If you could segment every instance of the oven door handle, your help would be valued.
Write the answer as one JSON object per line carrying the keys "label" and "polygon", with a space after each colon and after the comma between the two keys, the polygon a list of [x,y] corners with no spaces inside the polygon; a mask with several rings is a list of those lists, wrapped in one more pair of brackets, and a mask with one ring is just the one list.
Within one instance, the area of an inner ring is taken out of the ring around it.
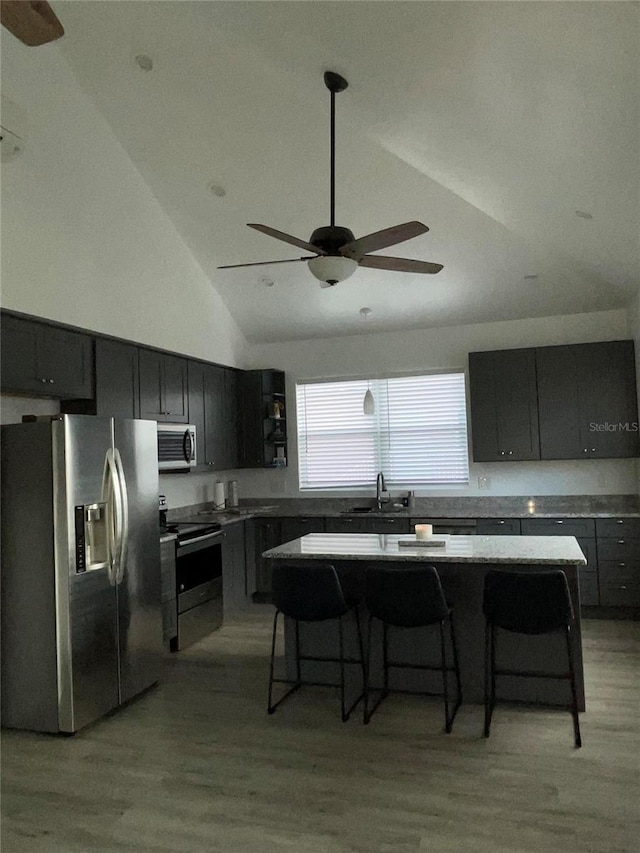
{"label": "oven door handle", "polygon": [[223,537],[223,531],[217,531],[219,532],[205,534],[197,537],[188,539],[177,543],[177,549],[178,553],[182,549],[186,548],[197,543],[209,541],[214,545],[214,540],[219,539]]}

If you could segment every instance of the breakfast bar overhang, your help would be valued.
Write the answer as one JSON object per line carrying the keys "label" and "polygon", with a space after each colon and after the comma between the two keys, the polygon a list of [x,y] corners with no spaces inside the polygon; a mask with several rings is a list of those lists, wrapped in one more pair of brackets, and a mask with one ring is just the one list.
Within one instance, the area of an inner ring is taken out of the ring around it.
{"label": "breakfast bar overhang", "polygon": [[[329,563],[336,567],[346,598],[363,600],[367,567],[384,565],[391,571],[419,563],[436,566],[448,602],[452,606],[458,639],[464,703],[482,703],[484,671],[484,619],[482,608],[484,576],[491,569],[534,572],[562,569],[566,575],[575,615],[575,623],[572,632],[579,709],[585,711],[585,701],[580,619],[579,571],[587,562],[574,536],[443,536],[445,547],[402,547],[399,540],[412,540],[407,536],[367,534],[319,534],[309,534],[265,551],[262,557],[276,562],[287,561],[299,564]],[[549,671],[563,674],[566,670],[566,650],[562,634],[527,636],[505,632],[500,648],[501,666],[517,671]],[[553,679],[503,676],[498,685],[498,696],[507,700],[566,706],[569,699],[567,682]],[[437,646],[436,637],[428,635],[429,629],[411,628],[393,632],[394,654],[403,659],[421,661]],[[300,624],[301,653],[312,656],[330,656],[336,652],[336,630],[329,622]],[[403,668],[394,675],[395,685],[410,692],[430,689],[430,675]],[[335,681],[333,664],[305,661],[303,665],[304,677],[319,681]],[[371,639],[371,683],[380,685],[380,634],[374,630]],[[295,670],[295,648],[292,625],[285,619],[285,655],[288,675],[292,678]],[[347,640],[353,654],[357,654],[355,629]],[[437,681],[433,681],[434,692],[438,692]]]}

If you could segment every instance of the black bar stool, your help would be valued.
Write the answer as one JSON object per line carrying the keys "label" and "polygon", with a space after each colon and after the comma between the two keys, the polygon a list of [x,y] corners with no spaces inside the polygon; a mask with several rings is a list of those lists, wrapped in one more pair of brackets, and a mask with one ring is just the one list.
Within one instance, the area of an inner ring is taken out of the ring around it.
{"label": "black bar stool", "polygon": [[[489,737],[493,711],[496,703],[496,675],[558,679],[569,679],[572,700],[569,707],[573,718],[575,746],[580,748],[582,744],[579,723],[573,651],[571,640],[571,629],[574,622],[574,614],[565,573],[561,570],[538,572],[511,572],[490,570],[485,577],[483,609],[486,618],[485,641],[485,713],[484,736]],[[497,628],[511,632],[533,635],[561,632],[565,634],[568,664],[568,673],[496,669],[496,644]]]}
{"label": "black bar stool", "polygon": [[[462,701],[462,691],[457,646],[451,608],[445,598],[438,573],[433,566],[422,566],[418,568],[398,569],[375,568],[367,571],[365,601],[369,612],[368,631],[368,653],[365,684],[364,723],[368,723],[375,710],[390,693],[408,692],[389,689],[389,668],[399,668],[438,671],[442,673],[446,733],[451,732],[454,719]],[[401,628],[426,627],[439,624],[440,634],[440,665],[430,665],[388,660],[388,627]],[[372,622],[374,618],[382,622],[383,634],[383,661],[384,685],[381,693],[373,707],[369,710],[371,639]],[[456,675],[457,698],[452,713],[450,709],[448,675],[452,670]],[[445,622],[449,622],[453,661],[453,666],[448,666],[446,658]],[[441,695],[423,691],[410,691],[418,695]]]}
{"label": "black bar stool", "polygon": [[[364,696],[364,655],[360,622],[357,603],[346,602],[335,568],[331,565],[298,565],[282,563],[274,566],[272,576],[272,599],[276,609],[273,626],[268,699],[268,713],[272,714],[281,703],[302,686],[327,686],[340,688],[342,721],[346,722],[353,710]],[[339,658],[300,655],[299,622],[318,622],[326,620],[337,620],[339,644]],[[295,620],[296,681],[274,678],[274,664],[277,624],[279,613]],[[300,661],[334,662],[340,664],[340,684],[302,681]],[[345,695],[345,664],[359,664],[362,669],[363,690],[350,707],[346,708]],[[352,610],[355,616],[360,658],[345,658],[344,651],[343,617]],[[291,688],[274,704],[272,700],[273,683],[293,684]]]}

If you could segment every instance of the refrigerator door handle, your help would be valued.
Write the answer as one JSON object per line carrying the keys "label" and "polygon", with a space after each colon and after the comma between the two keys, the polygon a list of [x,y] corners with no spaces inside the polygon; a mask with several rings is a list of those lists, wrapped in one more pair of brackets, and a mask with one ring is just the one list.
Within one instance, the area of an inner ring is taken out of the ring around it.
{"label": "refrigerator door handle", "polygon": [[121,524],[118,554],[118,562],[115,580],[115,584],[119,584],[123,581],[128,543],[129,525],[128,492],[121,456],[117,448],[114,449],[114,458],[117,480],[121,503]]}
{"label": "refrigerator door handle", "polygon": [[109,580],[112,585],[116,584],[119,571],[119,562],[121,549],[122,529],[123,525],[122,518],[122,501],[121,494],[118,484],[118,474],[114,457],[113,451],[110,447],[106,452],[104,481],[106,485],[106,499],[108,515],[108,530],[109,556],[108,564],[109,568]]}

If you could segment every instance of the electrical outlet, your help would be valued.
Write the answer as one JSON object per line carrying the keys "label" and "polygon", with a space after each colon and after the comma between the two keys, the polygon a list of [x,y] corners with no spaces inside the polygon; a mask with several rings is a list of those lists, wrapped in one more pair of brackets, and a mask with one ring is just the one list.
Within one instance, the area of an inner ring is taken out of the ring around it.
{"label": "electrical outlet", "polygon": [[478,489],[485,490],[490,489],[491,485],[491,481],[490,477],[486,476],[479,476],[478,479]]}

